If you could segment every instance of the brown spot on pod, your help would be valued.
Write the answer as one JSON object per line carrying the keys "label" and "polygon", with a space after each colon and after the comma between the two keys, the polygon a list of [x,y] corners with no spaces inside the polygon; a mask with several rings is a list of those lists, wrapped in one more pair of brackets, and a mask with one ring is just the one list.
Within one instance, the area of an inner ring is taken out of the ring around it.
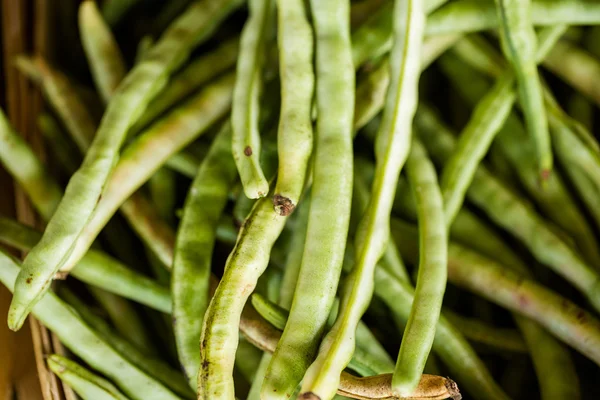
{"label": "brown spot on pod", "polygon": [[282,216],[287,216],[291,214],[295,208],[295,206],[292,201],[288,198],[280,195],[276,193],[273,197],[273,204],[276,211]]}
{"label": "brown spot on pod", "polygon": [[251,156],[253,153],[252,148],[250,146],[246,146],[244,150],[244,154],[247,156]]}

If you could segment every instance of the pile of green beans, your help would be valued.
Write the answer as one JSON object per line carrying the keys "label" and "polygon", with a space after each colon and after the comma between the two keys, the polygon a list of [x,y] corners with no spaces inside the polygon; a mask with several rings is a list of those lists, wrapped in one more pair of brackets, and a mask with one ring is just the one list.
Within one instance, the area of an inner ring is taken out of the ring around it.
{"label": "pile of green beans", "polygon": [[[37,129],[46,142],[45,157],[40,157],[0,110],[0,164],[21,188],[46,228],[38,230],[0,214],[0,280],[14,295],[8,314],[8,328],[18,330],[30,313],[53,332],[71,353],[45,355],[46,366],[83,399],[315,400],[538,399],[595,399],[600,358],[600,150],[594,113],[600,103],[599,2],[590,0],[189,0],[169,2],[85,0],[71,13],[82,47],[73,50],[88,61],[89,72],[53,60],[22,54],[13,63],[42,93],[46,106],[37,118]],[[10,248],[27,255],[21,261],[9,254]]]}

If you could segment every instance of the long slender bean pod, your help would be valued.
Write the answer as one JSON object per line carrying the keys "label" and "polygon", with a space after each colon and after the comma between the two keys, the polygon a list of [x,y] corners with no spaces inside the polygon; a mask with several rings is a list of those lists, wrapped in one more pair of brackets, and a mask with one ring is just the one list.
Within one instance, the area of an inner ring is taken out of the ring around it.
{"label": "long slender bean pod", "polygon": [[[181,107],[158,121],[142,134],[122,152],[119,162],[115,168],[91,219],[85,227],[63,269],[69,271],[89,247],[100,231],[120,206],[171,156],[200,135],[205,132],[208,127],[225,115],[227,109],[230,104],[233,79],[232,75],[227,75],[209,86],[200,93],[192,98]],[[166,266],[173,264],[167,251],[162,259]]]}
{"label": "long slender bean pod", "polygon": [[48,219],[52,216],[61,199],[62,191],[56,183],[49,175],[45,167],[21,135],[18,134],[11,125],[4,113],[0,109],[0,162],[21,186],[25,191],[31,200],[33,205],[43,218]]}
{"label": "long slender bean pod", "polygon": [[[450,226],[464,200],[465,194],[472,180],[477,167],[487,152],[494,138],[504,124],[511,110],[515,100],[513,86],[516,75],[511,71],[507,71],[499,77],[494,85],[479,102],[476,106],[469,122],[461,134],[453,154],[447,161],[444,167],[441,179],[441,183],[446,213],[446,223]],[[535,54],[534,62],[543,59],[546,51],[550,48],[550,44],[558,40],[558,35],[550,35],[545,30],[541,36],[539,54]],[[564,31],[565,27],[549,28],[549,32]],[[517,81],[521,79],[517,73]],[[545,169],[551,164],[546,164]],[[523,104],[523,96],[520,100]]]}
{"label": "long slender bean pod", "polygon": [[[266,398],[283,398],[291,394],[304,375],[314,353],[331,309],[341,271],[349,222],[352,187],[352,132],[354,101],[354,69],[352,64],[349,28],[349,1],[337,0],[324,3],[313,0],[311,6],[316,42],[316,75],[317,129],[311,203],[305,249],[289,320],[281,340],[269,366],[261,394]],[[311,296],[306,293],[319,293],[319,296]]]}
{"label": "long slender bean pod", "polygon": [[[375,149],[377,164],[370,203],[359,225],[356,237],[356,264],[346,283],[340,312],[335,324],[323,340],[317,358],[306,372],[302,386],[302,392],[311,393],[322,398],[331,398],[335,392],[337,385],[336,379],[349,361],[355,345],[352,334],[369,303],[373,292],[372,276],[377,261],[383,255],[389,235],[389,219],[395,191],[395,185],[402,167],[408,155],[411,141],[411,126],[417,102],[418,83],[420,68],[420,55],[425,15],[420,2],[409,0],[397,0],[395,7],[395,41],[391,56],[390,69],[391,80],[390,85],[393,89],[388,92],[381,126],[378,133]],[[402,391],[403,395],[411,393],[418,380],[412,386]]]}
{"label": "long slender bean pod", "polygon": [[[168,288],[158,284],[153,280],[136,272],[108,255],[95,249],[90,249],[71,272],[74,277],[83,282],[100,288],[165,313],[171,313],[171,298]],[[31,228],[9,219],[0,216],[0,242],[23,251],[28,251],[41,239],[41,234]]]}
{"label": "long slender bean pod", "polygon": [[181,372],[172,368],[162,360],[146,353],[142,351],[123,336],[118,334],[106,321],[97,315],[82,301],[70,290],[63,288],[60,292],[60,296],[78,313],[85,323],[89,326],[107,343],[139,369],[163,384],[175,393],[186,398],[194,398],[193,392],[190,388]]}
{"label": "long slender bean pod", "polygon": [[[587,264],[582,260],[576,252],[549,227],[547,222],[535,212],[531,206],[494,177],[486,168],[480,166],[473,177],[473,181],[467,193],[467,197],[480,208],[497,224],[503,227],[521,240],[538,260],[549,267],[569,281],[582,292],[596,309],[600,309],[600,276]],[[421,137],[434,161],[439,165],[443,165],[452,152],[454,141],[453,135],[439,122],[435,122],[436,131],[428,130],[426,125],[422,125]],[[435,117],[431,113],[429,118]],[[421,121],[417,117],[417,124]]]}
{"label": "long slender bean pod", "polygon": [[136,124],[132,125],[131,131],[137,132],[161,115],[191,94],[212,79],[234,66],[239,49],[239,38],[234,38],[225,42],[212,51],[193,60],[171,78],[168,84],[149,105]]}
{"label": "long slender bean pod", "polygon": [[198,399],[210,399],[215,398],[234,399],[234,388],[232,375],[238,338],[239,319],[245,303],[256,285],[257,280],[267,267],[271,250],[275,241],[279,236],[287,219],[274,211],[269,198],[262,198],[257,202],[239,234],[236,244],[227,261],[222,279],[207,309],[203,324],[201,339],[201,359],[198,380]]}
{"label": "long slender bean pod", "polygon": [[94,213],[117,158],[128,128],[136,120],[152,98],[165,85],[168,74],[188,57],[192,47],[208,37],[239,2],[239,0],[224,0],[219,2],[207,1],[195,3],[169,28],[153,48],[148,56],[129,73],[110,102],[91,146],[80,168],[71,178],[61,202],[49,223],[41,240],[26,257],[17,282],[8,317],[9,327],[14,330],[19,329],[35,303],[49,287],[55,273],[62,268],[73,251],[76,242]]}
{"label": "long slender bean pod", "polygon": [[96,86],[104,102],[107,103],[121,82],[127,71],[126,66],[121,53],[109,26],[105,22],[95,1],[88,0],[81,3],[79,10],[79,30],[82,42]]}
{"label": "long slender bean pod", "polygon": [[[37,319],[57,335],[63,344],[92,367],[112,380],[126,395],[135,400],[159,399],[164,400],[171,399],[175,400],[179,398],[161,384],[141,371],[118,353],[81,320],[70,307],[51,292],[44,295],[34,307],[33,312]],[[9,290],[13,290],[19,270],[17,262],[0,252],[0,280]],[[76,336],[72,332],[77,332]]]}
{"label": "long slender bean pod", "polygon": [[261,147],[259,127],[260,92],[262,88],[262,68],[266,42],[274,7],[274,0],[249,0],[249,18],[245,24],[241,35],[236,74],[236,81],[234,89],[231,120],[233,132],[232,143],[232,153],[247,197],[254,199],[266,196],[270,188],[260,165],[260,157]]}
{"label": "long slender bean pod", "polygon": [[[377,375],[360,379],[343,371],[339,380],[338,394],[355,399],[395,399],[391,389],[391,374]],[[245,313],[240,322],[240,329],[247,339],[256,346],[267,352],[275,351],[280,335],[279,331],[266,323],[256,315]],[[417,400],[440,400],[448,398],[452,398],[457,400],[461,398],[457,385],[452,380],[431,375],[424,375],[418,387],[408,399]]]}
{"label": "long slender bean pod", "polygon": [[57,354],[51,354],[46,361],[51,371],[55,373],[58,377],[75,391],[79,396],[85,400],[128,400],[128,398],[119,391],[113,384],[102,377],[97,375],[71,360]]}
{"label": "long slender bean pod", "polygon": [[418,209],[420,252],[418,277],[412,309],[405,330],[392,382],[393,390],[401,396],[408,396],[418,383],[434,339],[437,322],[439,318],[446,283],[447,241],[447,229],[444,223],[444,212],[443,201],[435,170],[420,142],[414,140],[408,161],[407,174]]}
{"label": "long slender bean pod", "polygon": [[552,171],[553,159],[550,141],[550,137],[543,100],[541,85],[537,70],[536,53],[537,42],[535,32],[531,20],[531,0],[496,0],[500,25],[500,35],[503,52],[511,64],[516,77],[519,96],[528,130],[534,140],[540,173],[543,180]]}
{"label": "long slender bean pod", "polygon": [[189,190],[178,232],[175,247],[171,285],[173,297],[173,323],[179,359],[188,378],[194,388],[200,364],[200,356],[198,349],[202,327],[202,320],[209,303],[209,284],[212,256],[218,223],[225,207],[230,189],[236,177],[236,169],[231,153],[231,126],[227,122],[215,139],[207,156],[203,161]]}
{"label": "long slender bean pod", "polygon": [[278,24],[278,43],[280,58],[281,90],[281,114],[279,122],[277,146],[279,159],[278,176],[273,202],[276,209],[282,215],[289,215],[297,205],[304,186],[309,161],[313,145],[313,137],[311,115],[312,103],[314,91],[313,52],[313,40],[312,29],[308,21],[303,0],[278,0],[277,4]]}

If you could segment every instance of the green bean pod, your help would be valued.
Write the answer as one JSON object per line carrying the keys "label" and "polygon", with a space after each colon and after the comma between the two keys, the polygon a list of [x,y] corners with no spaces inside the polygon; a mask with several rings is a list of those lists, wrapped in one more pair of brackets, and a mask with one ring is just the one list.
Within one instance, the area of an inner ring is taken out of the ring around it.
{"label": "green bean pod", "polygon": [[531,20],[532,8],[532,0],[496,0],[500,25],[500,35],[503,52],[511,64],[516,77],[519,96],[528,130],[533,137],[537,153],[540,175],[543,181],[552,169],[553,157],[540,80],[538,75],[536,59],[536,52],[537,42],[535,32]]}
{"label": "green bean pod", "polygon": [[62,193],[61,189],[49,175],[47,170],[21,135],[18,134],[11,125],[4,113],[0,109],[0,162],[21,186],[26,192],[35,208],[44,219],[49,219],[53,214],[61,199]]}
{"label": "green bean pod", "polygon": [[312,152],[313,140],[311,113],[314,90],[313,53],[313,38],[312,29],[308,21],[303,0],[278,0],[277,4],[278,24],[278,40],[281,81],[281,108],[277,141],[279,162],[278,167],[278,175],[273,202],[276,209],[281,215],[289,215],[297,205],[305,183],[309,160]]}
{"label": "green bean pod", "polygon": [[[224,116],[230,104],[233,75],[227,75],[208,86],[201,92],[189,100],[181,107],[158,121],[142,134],[123,151],[91,219],[85,227],[63,269],[69,271],[87,250],[100,231],[121,205],[145,182],[151,177],[154,172],[174,154],[206,131],[208,127]],[[164,245],[158,254],[165,266],[172,266],[172,243]],[[136,212],[137,206],[130,205],[130,212]]]}
{"label": "green bean pod", "polygon": [[418,275],[415,296],[401,345],[392,382],[393,390],[401,396],[408,396],[418,384],[435,336],[435,330],[440,314],[447,276],[446,268],[447,258],[447,229],[444,223],[444,209],[442,195],[438,185],[435,169],[421,143],[415,140],[408,160],[407,173],[418,210],[420,253]]}
{"label": "green bean pod", "polygon": [[314,0],[311,5],[316,41],[316,74],[317,130],[314,161],[312,195],[305,249],[288,323],[269,366],[261,394],[266,399],[290,396],[304,375],[318,344],[332,306],[341,270],[349,222],[352,187],[352,131],[354,100],[354,69],[352,64],[349,28],[349,0],[337,0],[324,3]]}
{"label": "green bean pod", "polygon": [[113,384],[102,377],[97,375],[69,359],[56,354],[52,354],[47,358],[46,362],[51,371],[55,373],[60,379],[70,387],[84,400],[128,400],[128,398],[119,391]]}
{"label": "green bean pod", "polygon": [[[96,286],[112,293],[137,302],[164,313],[171,313],[171,298],[168,288],[158,284],[153,280],[136,272],[110,256],[95,249],[90,249],[71,272],[75,278],[90,285]],[[0,216],[0,242],[22,251],[28,251],[41,239],[41,234],[31,228],[9,219]]]}
{"label": "green bean pod", "polygon": [[[83,322],[70,307],[51,292],[42,296],[41,300],[34,306],[33,312],[37,319],[57,335],[64,345],[93,368],[112,380],[126,395],[135,400],[159,399],[164,400],[179,398],[160,383],[142,372],[118,353]],[[19,270],[17,262],[4,254],[0,252],[0,280],[9,290],[13,290]],[[77,332],[76,336],[72,332]]]}
{"label": "green bean pod", "polygon": [[107,103],[121,82],[127,71],[123,57],[109,27],[104,20],[95,1],[88,0],[81,3],[79,10],[79,30],[82,42],[96,86],[104,102]]}
{"label": "green bean pod", "polygon": [[175,246],[171,287],[173,298],[173,324],[179,359],[188,378],[194,388],[200,365],[200,356],[198,349],[202,327],[202,320],[209,303],[209,281],[211,269],[212,253],[215,242],[217,226],[226,204],[229,192],[236,177],[236,169],[231,153],[231,125],[227,122],[215,139],[194,180],[189,189],[178,231]]}
{"label": "green bean pod", "polygon": [[279,236],[287,219],[274,211],[269,198],[262,198],[255,205],[240,232],[235,246],[227,260],[223,276],[215,293],[211,300],[205,315],[200,343],[201,353],[200,369],[198,377],[198,395],[200,399],[220,398],[225,399],[234,399],[234,388],[232,375],[238,339],[239,319],[246,301],[256,285],[257,280],[267,267],[271,250],[275,241]]}
{"label": "green bean pod", "polygon": [[262,68],[267,37],[274,6],[274,0],[249,0],[249,18],[244,26],[241,37],[236,72],[236,79],[233,96],[231,122],[233,131],[232,142],[232,153],[247,197],[254,199],[266,196],[270,188],[260,165],[260,156],[261,148],[259,126],[260,92],[262,88]]}
{"label": "green bean pod", "polygon": [[194,4],[168,29],[151,51],[149,55],[128,74],[109,104],[94,140],[80,168],[71,178],[61,202],[49,223],[41,240],[27,256],[21,269],[9,311],[8,324],[11,329],[19,330],[33,306],[50,285],[55,273],[63,267],[72,253],[76,242],[94,213],[117,158],[128,128],[138,118],[154,95],[164,86],[168,74],[187,58],[192,47],[208,37],[240,1],[236,0],[205,1]]}

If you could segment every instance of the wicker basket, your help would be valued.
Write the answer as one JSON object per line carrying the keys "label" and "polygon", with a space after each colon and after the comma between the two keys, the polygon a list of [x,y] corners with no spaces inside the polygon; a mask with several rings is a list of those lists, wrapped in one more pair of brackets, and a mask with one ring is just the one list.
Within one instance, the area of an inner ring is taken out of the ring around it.
{"label": "wicker basket", "polygon": [[[40,156],[44,158],[44,150],[41,136],[36,127],[36,117],[42,106],[42,100],[36,89],[21,76],[12,65],[12,60],[15,55],[23,53],[37,54],[52,58],[52,39],[51,34],[52,17],[50,13],[58,4],[60,0],[2,0],[0,9],[2,32],[2,61],[1,65],[3,78],[0,82],[1,103],[3,108],[18,131],[29,141]],[[62,384],[46,367],[45,358],[48,353],[63,353],[64,349],[56,337],[33,317],[29,317],[28,323],[17,333],[10,332],[6,327],[6,323],[0,323],[0,400],[18,399],[35,400],[77,399],[76,395]],[[39,226],[40,222],[21,190],[15,186],[5,171],[0,168],[0,214],[11,216],[15,216],[22,222]],[[5,321],[11,297],[10,293],[0,285],[0,319]],[[60,6],[75,6],[75,1],[60,1]]]}

